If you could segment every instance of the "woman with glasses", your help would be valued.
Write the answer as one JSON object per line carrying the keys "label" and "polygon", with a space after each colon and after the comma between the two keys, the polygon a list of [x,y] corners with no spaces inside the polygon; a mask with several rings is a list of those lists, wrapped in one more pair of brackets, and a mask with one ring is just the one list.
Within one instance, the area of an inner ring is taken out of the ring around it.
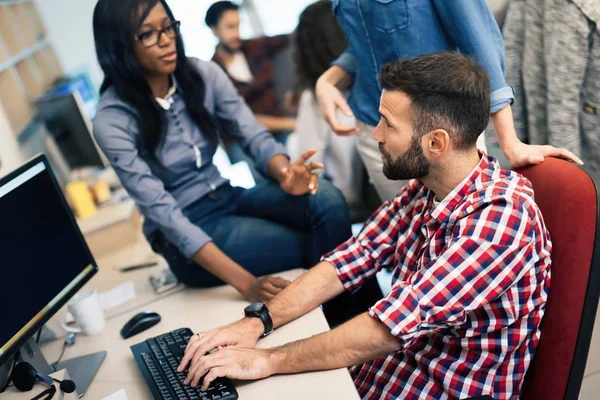
{"label": "woman with glasses", "polygon": [[[216,64],[186,57],[178,23],[164,0],[100,0],[95,8],[93,24],[97,55],[105,76],[101,89],[101,98],[94,124],[94,136],[127,190],[145,217],[144,232],[154,250],[163,255],[178,278],[188,285],[204,287],[227,283],[233,286],[246,298],[255,301],[269,299],[290,283],[281,278],[260,276],[294,268],[314,266],[323,255],[351,236],[347,206],[340,192],[325,181],[319,181],[315,173],[323,164],[308,161],[315,151],[307,151],[294,164],[290,163],[284,149],[256,119],[225,74]],[[212,161],[218,142],[220,128],[236,136],[270,180],[249,190],[233,187],[219,173]]]}

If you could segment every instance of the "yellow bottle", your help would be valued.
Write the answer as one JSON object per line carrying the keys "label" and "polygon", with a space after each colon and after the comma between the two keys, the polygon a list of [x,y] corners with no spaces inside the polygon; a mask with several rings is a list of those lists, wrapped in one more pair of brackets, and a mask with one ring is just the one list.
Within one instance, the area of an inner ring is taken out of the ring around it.
{"label": "yellow bottle", "polygon": [[83,181],[75,181],[67,184],[66,189],[77,216],[81,218],[84,218],[92,216],[96,214],[96,208],[91,194],[85,182]]}

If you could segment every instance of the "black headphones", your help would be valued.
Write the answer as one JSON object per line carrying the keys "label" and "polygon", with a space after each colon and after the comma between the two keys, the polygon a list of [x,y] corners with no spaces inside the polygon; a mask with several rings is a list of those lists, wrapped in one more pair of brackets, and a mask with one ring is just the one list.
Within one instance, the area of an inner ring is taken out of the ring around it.
{"label": "black headphones", "polygon": [[76,388],[75,383],[71,380],[66,380],[60,381],[49,376],[39,373],[33,366],[26,362],[19,362],[14,368],[11,374],[11,379],[17,389],[21,391],[28,391],[32,389],[36,382],[40,382],[50,386],[50,387],[32,399],[33,400],[40,400],[44,395],[46,400],[51,399],[57,390],[53,382],[57,382],[60,383],[60,390],[65,393],[70,393],[74,392]]}

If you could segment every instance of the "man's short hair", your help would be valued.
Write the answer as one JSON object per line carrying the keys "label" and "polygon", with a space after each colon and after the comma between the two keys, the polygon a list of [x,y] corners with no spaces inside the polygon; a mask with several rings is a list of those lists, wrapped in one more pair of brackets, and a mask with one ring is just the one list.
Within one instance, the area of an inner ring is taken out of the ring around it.
{"label": "man's short hair", "polygon": [[447,131],[457,149],[467,149],[475,145],[478,137],[488,125],[490,113],[490,81],[488,75],[474,59],[457,52],[446,51],[419,56],[411,59],[405,59],[384,65],[380,75],[380,84],[383,90],[400,91],[406,94],[410,100],[410,109],[416,140],[425,134],[436,129],[443,129]]}
{"label": "man's short hair", "polygon": [[207,11],[205,18],[205,23],[211,28],[218,25],[222,15],[226,11],[233,10],[237,11],[240,7],[238,5],[230,1],[219,1],[212,4]]}

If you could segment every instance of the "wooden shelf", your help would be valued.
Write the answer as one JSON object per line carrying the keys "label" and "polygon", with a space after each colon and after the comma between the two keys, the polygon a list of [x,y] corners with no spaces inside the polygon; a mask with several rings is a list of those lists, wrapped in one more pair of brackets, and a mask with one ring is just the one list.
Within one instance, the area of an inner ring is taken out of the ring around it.
{"label": "wooden shelf", "polygon": [[0,72],[0,101],[4,108],[10,124],[16,135],[23,130],[31,120],[33,116],[30,105],[19,83],[19,81],[13,69]]}
{"label": "wooden shelf", "polygon": [[17,3],[7,7],[11,12],[13,16],[14,20],[19,28],[19,32],[21,41],[26,48],[28,48],[36,44],[38,40],[36,35],[37,33],[34,27],[34,21],[31,21],[29,8],[27,7],[27,3]]}
{"label": "wooden shelf", "polygon": [[35,3],[31,0],[0,0],[0,107],[3,107],[15,135],[20,135],[23,130],[33,118],[31,103],[34,99],[44,94],[47,88],[63,73],[53,49],[46,39],[46,32]]}
{"label": "wooden shelf", "polygon": [[20,38],[19,33],[16,29],[14,18],[10,9],[13,6],[8,6],[0,4],[0,36],[2,39],[8,52],[8,56],[14,56],[26,49]]}
{"label": "wooden shelf", "polygon": [[46,40],[42,40],[31,47],[22,52],[16,56],[8,58],[2,62],[0,62],[0,71],[2,71],[14,67],[18,63],[25,59],[32,57],[34,54],[48,46],[50,46]]}
{"label": "wooden shelf", "polygon": [[31,24],[33,30],[38,41],[44,40],[46,36],[46,32],[45,27],[39,15],[40,15],[36,5],[33,1],[24,3],[24,6],[27,11],[27,17]]}
{"label": "wooden shelf", "polygon": [[42,95],[45,91],[46,86],[41,75],[37,65],[32,59],[26,59],[17,64],[16,67],[17,72],[24,87],[28,98],[31,101]]}
{"label": "wooden shelf", "polygon": [[62,70],[59,63],[54,51],[51,46],[46,46],[35,53],[33,57],[36,63],[40,70],[42,77],[43,82],[45,86],[49,86],[53,83],[55,79],[62,75]]}
{"label": "wooden shelf", "polygon": [[2,65],[8,58],[8,54],[6,54],[6,51],[4,47],[5,47],[1,37],[0,35],[0,65]]}

